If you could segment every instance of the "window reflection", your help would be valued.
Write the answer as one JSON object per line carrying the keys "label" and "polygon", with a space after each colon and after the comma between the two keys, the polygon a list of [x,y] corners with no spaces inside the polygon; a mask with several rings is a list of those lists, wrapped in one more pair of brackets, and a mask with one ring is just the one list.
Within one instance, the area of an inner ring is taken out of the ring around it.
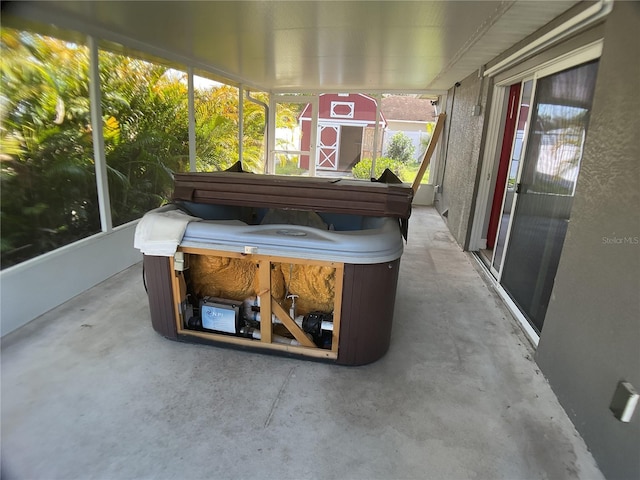
{"label": "window reflection", "polygon": [[539,104],[537,114],[536,135],[539,139],[539,145],[538,158],[533,179],[529,188],[529,192],[569,195],[574,195],[585,132],[585,117],[588,111],[582,108],[563,105]]}

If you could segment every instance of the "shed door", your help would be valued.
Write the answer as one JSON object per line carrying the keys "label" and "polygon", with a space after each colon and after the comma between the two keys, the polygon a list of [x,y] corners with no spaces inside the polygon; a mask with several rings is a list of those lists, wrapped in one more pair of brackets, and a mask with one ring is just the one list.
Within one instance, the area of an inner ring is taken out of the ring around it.
{"label": "shed door", "polygon": [[339,150],[341,126],[334,124],[324,124],[320,123],[318,136],[319,140],[319,153],[317,157],[317,170],[338,170]]}

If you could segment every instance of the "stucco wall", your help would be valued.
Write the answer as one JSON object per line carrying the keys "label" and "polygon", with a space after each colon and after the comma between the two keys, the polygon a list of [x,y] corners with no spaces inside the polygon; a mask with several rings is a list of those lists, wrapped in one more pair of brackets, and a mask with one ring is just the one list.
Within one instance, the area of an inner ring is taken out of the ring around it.
{"label": "stucco wall", "polygon": [[[446,161],[438,173],[438,178],[433,182],[440,185],[434,204],[441,214],[445,214],[449,228],[456,240],[463,248],[467,250],[471,215],[475,206],[474,198],[482,143],[488,85],[488,80],[481,82],[476,72],[465,79],[448,92],[446,111],[447,115],[445,146],[446,150]],[[478,102],[480,92],[481,115],[474,115],[474,107]]]}
{"label": "stucco wall", "polygon": [[640,412],[636,411],[630,423],[626,424],[615,419],[608,408],[618,380],[627,380],[640,390],[640,150],[639,146],[640,78],[640,4],[636,2],[616,2],[613,10],[606,22],[604,48],[600,63],[592,113],[574,205],[552,296],[536,356],[542,370],[608,479],[640,478]]}

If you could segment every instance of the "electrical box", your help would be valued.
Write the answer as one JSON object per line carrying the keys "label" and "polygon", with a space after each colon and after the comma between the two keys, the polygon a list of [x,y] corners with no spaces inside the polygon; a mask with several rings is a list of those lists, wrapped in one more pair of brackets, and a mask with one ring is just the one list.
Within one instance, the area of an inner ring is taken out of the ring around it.
{"label": "electrical box", "polygon": [[240,302],[209,297],[206,297],[200,301],[200,309],[202,328],[206,330],[235,334],[239,331],[237,321],[238,323]]}
{"label": "electrical box", "polygon": [[618,384],[609,409],[614,413],[614,416],[622,422],[630,422],[636,407],[638,403],[639,395],[634,388],[629,382],[621,381]]}

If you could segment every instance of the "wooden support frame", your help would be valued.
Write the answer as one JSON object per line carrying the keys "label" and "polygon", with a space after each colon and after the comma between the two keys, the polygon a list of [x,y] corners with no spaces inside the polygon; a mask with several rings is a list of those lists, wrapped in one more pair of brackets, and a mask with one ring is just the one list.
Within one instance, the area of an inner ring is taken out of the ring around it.
{"label": "wooden support frame", "polygon": [[338,353],[339,337],[341,321],[342,303],[344,279],[344,264],[340,263],[335,266],[335,281],[334,290],[335,294],[334,303],[333,324],[332,347],[332,351],[337,356]]}
{"label": "wooden support frame", "polygon": [[295,322],[275,299],[271,298],[271,303],[272,311],[276,316],[290,332],[301,345],[312,348],[317,348],[317,346],[308,338],[304,332]]}
{"label": "wooden support frame", "polygon": [[428,166],[429,166],[431,158],[434,152],[443,129],[446,118],[446,113],[441,113],[438,117],[433,133],[417,174],[412,185],[412,189],[415,195],[417,191]]}
{"label": "wooden support frame", "polygon": [[271,263],[269,259],[259,260],[259,290],[258,295],[260,298],[261,319],[265,320],[260,322],[261,342],[270,344],[272,341],[272,334],[273,326],[271,321],[272,311],[271,280]]}
{"label": "wooden support frame", "polygon": [[[261,349],[278,350],[318,358],[337,359],[340,333],[340,313],[342,306],[344,263],[326,261],[234,252],[186,247],[178,247],[186,255],[207,255],[232,258],[250,259],[258,264],[258,275],[261,316],[260,329],[261,340],[257,340],[235,336],[195,330],[185,328],[182,312],[182,304],[186,297],[186,285],[183,272],[176,271],[174,259],[170,257],[171,278],[174,297],[174,309],[178,336],[189,336],[237,345],[257,347]],[[301,265],[331,266],[335,272],[333,326],[331,349],[318,348],[314,343],[295,322],[288,313],[271,295],[271,267],[273,263],[287,263]],[[272,312],[276,316],[301,345],[288,345],[273,342]]]}
{"label": "wooden support frame", "polygon": [[178,328],[182,325],[184,321],[181,306],[182,301],[186,298],[187,288],[183,272],[175,270],[175,264],[174,257],[170,257],[170,266],[171,278],[174,296],[174,314]]}

